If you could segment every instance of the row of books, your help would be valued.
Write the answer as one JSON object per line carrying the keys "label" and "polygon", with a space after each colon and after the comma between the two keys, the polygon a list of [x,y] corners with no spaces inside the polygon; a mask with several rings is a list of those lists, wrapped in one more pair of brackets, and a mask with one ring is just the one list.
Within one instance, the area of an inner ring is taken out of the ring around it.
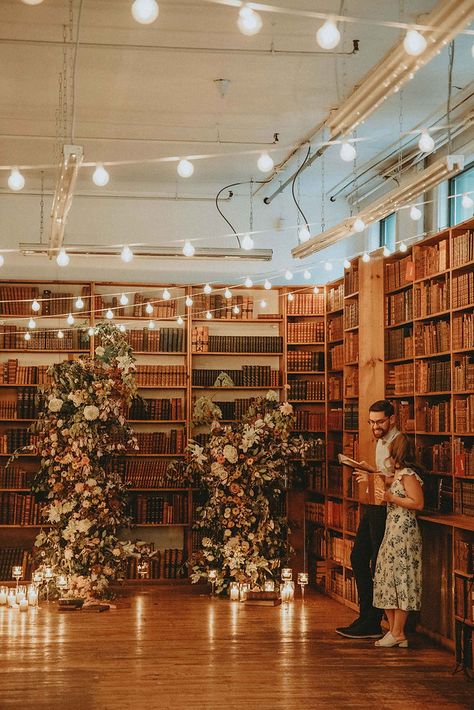
{"label": "row of books", "polygon": [[416,444],[416,457],[423,465],[428,472],[441,473],[451,473],[452,469],[452,452],[451,443],[448,439],[441,442],[435,443],[428,446],[418,442]]}
{"label": "row of books", "polygon": [[152,421],[167,420],[184,420],[184,411],[183,400],[180,398],[158,399],[146,399],[136,398],[131,405],[128,414],[128,418],[134,420],[148,420]]}
{"label": "row of books", "polygon": [[460,361],[454,362],[453,371],[453,387],[454,391],[463,391],[470,390],[474,392],[474,360],[472,354],[461,357]]}
{"label": "row of books", "polygon": [[[0,315],[16,315],[20,316],[41,315],[45,316],[52,315],[66,315],[75,310],[74,305],[75,296],[71,293],[53,292],[48,289],[43,290],[41,294],[39,288],[35,286],[21,285],[4,285],[0,287]],[[38,311],[33,312],[32,308],[32,304],[35,299],[40,307]]]}
{"label": "row of books", "polygon": [[452,296],[453,308],[466,306],[474,304],[474,272],[472,269],[468,272],[457,276],[453,276],[452,283]]}
{"label": "row of books", "polygon": [[327,311],[330,312],[338,310],[343,308],[344,298],[344,284],[339,284],[339,285],[329,288],[327,294]]}
{"label": "row of books", "polygon": [[324,342],[324,321],[318,320],[314,320],[310,321],[306,321],[288,322],[287,333],[288,344],[295,343],[315,343]]}
{"label": "row of books", "polygon": [[404,291],[387,296],[385,300],[385,322],[386,326],[393,326],[413,319],[413,293],[412,288],[408,290]]}
{"label": "row of books", "polygon": [[461,576],[455,574],[454,583],[454,607],[455,615],[461,619],[468,622],[474,623],[474,587],[468,580]]}
{"label": "row of books", "polygon": [[[356,533],[359,525],[360,519],[360,509],[358,503],[350,503],[347,507],[346,511],[345,522],[346,529],[351,532]],[[353,497],[352,490],[349,497]],[[352,488],[352,476],[350,480]]]}
{"label": "row of books", "polygon": [[359,305],[358,301],[350,301],[345,304],[344,309],[344,328],[350,328],[355,327],[359,325]]}
{"label": "row of books", "polygon": [[328,493],[334,495],[342,497],[343,493],[343,471],[342,467],[338,464],[330,463],[328,466],[328,483],[327,485]]}
{"label": "row of books", "polygon": [[343,538],[337,535],[331,534],[328,539],[328,554],[329,558],[347,567],[351,567],[350,559],[354,543],[351,539]]}
{"label": "row of books", "polygon": [[429,361],[421,360],[416,362],[415,367],[415,384],[416,392],[422,394],[422,393],[451,391],[451,367],[450,361]]}
{"label": "row of books", "polygon": [[342,343],[341,345],[337,345],[330,348],[328,353],[329,357],[329,368],[332,370],[342,370],[344,363],[344,347]]}
{"label": "row of books", "polygon": [[161,387],[186,387],[187,381],[187,368],[183,365],[137,365],[135,376],[137,386],[143,386],[148,387],[152,386]]}
{"label": "row of books", "polygon": [[129,504],[128,511],[134,522],[138,524],[186,524],[189,522],[188,505],[188,498],[187,494],[175,493],[165,495],[143,494],[138,494],[132,498]]}
{"label": "row of books", "polygon": [[343,339],[343,330],[344,326],[343,321],[343,316],[334,316],[328,320],[328,341],[332,342]]}
{"label": "row of books", "polygon": [[344,342],[344,353],[345,363],[351,363],[358,362],[359,354],[359,336],[358,332],[350,332],[346,334]]}
{"label": "row of books", "polygon": [[418,432],[430,432],[435,433],[450,432],[450,401],[443,401],[434,403],[426,401],[419,403],[416,415],[416,427]]}
{"label": "row of books", "polygon": [[186,345],[186,334],[184,329],[180,328],[159,328],[151,330],[148,327],[141,330],[127,330],[127,341],[134,351],[141,352],[176,352],[181,353],[185,351]]}
{"label": "row of books", "polygon": [[396,400],[392,402],[394,408],[397,427],[400,431],[407,432],[411,432],[415,430],[414,405],[412,400]]}
{"label": "row of books", "polygon": [[359,272],[357,267],[353,266],[351,269],[346,271],[344,275],[344,292],[345,296],[354,294],[359,291]]}
{"label": "row of books", "polygon": [[385,331],[385,353],[386,359],[400,359],[413,357],[413,332],[411,326],[405,326],[400,328],[396,328]]}
{"label": "row of books", "polygon": [[154,580],[163,579],[177,579],[186,577],[186,568],[184,564],[184,552],[182,549],[168,548],[163,550],[155,551],[152,556],[146,559],[148,566],[145,574],[139,574],[139,565],[141,561],[135,558],[128,558],[127,563],[126,578],[130,580],[145,579],[150,579]]}
{"label": "row of books", "polygon": [[323,467],[319,464],[315,465],[307,465],[305,469],[306,488],[312,491],[324,491],[325,487],[325,477]]}
{"label": "row of books", "polygon": [[317,413],[305,410],[297,410],[295,413],[296,419],[295,426],[296,430],[310,432],[319,432],[325,430],[325,420],[324,413]]}
{"label": "row of books", "polygon": [[18,547],[10,547],[6,548],[0,548],[0,580],[5,581],[12,581],[12,567],[17,565],[22,567],[22,579],[25,580],[30,578],[30,560],[28,551]]}
{"label": "row of books", "polygon": [[467,230],[465,233],[453,236],[452,241],[452,268],[461,267],[468,263],[472,262],[474,259],[474,230]]}
{"label": "row of books", "polygon": [[29,388],[21,387],[17,390],[17,399],[0,400],[0,419],[33,419],[37,417],[39,408],[38,394],[36,388],[33,389]]}
{"label": "row of books", "polygon": [[169,431],[141,432],[136,432],[135,435],[138,445],[140,454],[175,454],[184,452],[185,444],[185,432],[181,429],[170,429]]}
{"label": "row of books", "polygon": [[319,524],[324,526],[325,520],[325,507],[324,503],[308,501],[305,504],[305,519],[310,522]]}
{"label": "row of books", "polygon": [[25,470],[20,466],[13,464],[9,466],[1,465],[0,468],[0,488],[30,488],[35,472]]}
{"label": "row of books", "polygon": [[458,538],[455,538],[454,543],[454,565],[455,569],[468,574],[474,573],[474,541],[469,541]]}
{"label": "row of books", "polygon": [[0,434],[0,453],[3,454],[12,453],[19,449],[27,446],[31,444],[34,445],[37,441],[37,437],[24,428],[16,428],[12,429],[7,429],[4,433]]}
{"label": "row of books", "polygon": [[8,361],[0,363],[0,383],[16,385],[26,385],[35,384],[44,385],[50,382],[50,378],[47,373],[49,365],[27,366],[19,365],[18,359],[8,359]]}
{"label": "row of books", "polygon": [[42,506],[37,503],[33,495],[10,492],[0,492],[0,524],[5,525],[38,525],[41,521],[41,510]]}
{"label": "row of books", "polygon": [[455,438],[453,444],[454,472],[456,476],[474,476],[474,444],[469,444],[460,438]]}
{"label": "row of books", "polygon": [[[178,315],[178,305],[176,299],[163,300],[162,295],[149,295],[145,296],[139,293],[135,293],[134,296],[133,304],[129,310],[134,317],[170,318]],[[115,297],[112,300],[112,308],[119,307],[119,311],[116,311],[117,316],[128,316],[128,311],[123,307],[123,314],[120,309],[120,300]],[[108,307],[104,301],[103,309]],[[150,314],[150,305],[154,310]]]}
{"label": "row of books", "polygon": [[290,382],[290,388],[288,396],[290,400],[319,400],[323,401],[325,397],[325,390],[324,381],[314,381],[294,380]]}
{"label": "row of books", "polygon": [[342,400],[342,383],[343,385],[342,377],[335,375],[330,375],[328,378],[328,396],[330,400]]}
{"label": "row of books", "polygon": [[415,318],[433,315],[448,310],[450,306],[450,300],[449,275],[445,275],[439,279],[434,279],[424,282],[415,284],[413,294],[413,312]]}
{"label": "row of books", "polygon": [[207,311],[211,312],[213,318],[218,319],[241,320],[249,320],[254,318],[254,300],[253,296],[241,295],[233,295],[229,298],[225,298],[224,294],[219,293],[209,294],[199,294],[193,295],[193,316],[196,318],[205,318]]}
{"label": "row of books", "polygon": [[346,369],[344,380],[344,392],[346,398],[354,397],[358,396],[359,392],[359,382],[358,371],[356,368]]}
{"label": "row of books", "polygon": [[404,286],[413,280],[411,273],[413,270],[413,265],[412,258],[410,255],[390,263],[386,263],[385,268],[385,291],[391,291]]}
{"label": "row of books", "polygon": [[342,407],[338,407],[330,406],[328,410],[327,418],[328,428],[330,430],[342,430],[343,426],[343,411]]}
{"label": "row of books", "polygon": [[233,401],[215,401],[214,403],[221,409],[222,415],[222,419],[227,420],[240,420],[247,412],[250,406],[254,400],[251,398],[238,398]]}
{"label": "row of books", "polygon": [[320,437],[310,437],[310,443],[309,448],[306,450],[305,455],[307,457],[319,461],[324,461],[326,458],[326,445],[324,439]]}
{"label": "row of books", "polygon": [[323,292],[315,294],[314,292],[306,293],[296,292],[292,301],[288,301],[287,308],[287,315],[324,315],[325,311],[325,297]]}
{"label": "row of books", "polygon": [[322,351],[292,350],[287,352],[287,365],[289,371],[313,371],[324,372],[324,352]]}
{"label": "row of books", "polygon": [[450,325],[449,321],[440,319],[441,320],[418,323],[415,324],[415,351],[416,355],[429,355],[449,351],[450,347]]}
{"label": "row of books", "polygon": [[388,368],[386,376],[386,385],[385,387],[387,396],[410,394],[414,393],[414,368],[413,363],[395,365]]}
{"label": "row of books", "polygon": [[[352,433],[344,432],[343,443],[343,452],[345,455],[358,461],[360,460],[359,455],[359,437],[358,433]],[[330,458],[337,458],[338,450],[335,455]]]}
{"label": "row of books", "polygon": [[63,337],[58,337],[56,330],[42,331],[29,331],[30,339],[26,341],[24,337],[27,328],[14,325],[4,325],[0,327],[0,349],[10,350],[40,350],[55,351],[59,350],[63,351],[78,350],[88,351],[89,347],[89,337],[86,332],[79,330],[67,330],[63,331]]}
{"label": "row of books", "polygon": [[135,459],[127,462],[123,475],[125,483],[131,488],[141,489],[148,488],[179,488],[184,487],[183,482],[179,478],[170,476],[169,471],[170,464],[169,461],[159,460],[140,460]]}
{"label": "row of books", "polygon": [[457,315],[453,315],[452,322],[452,344],[453,350],[457,350],[465,348],[474,348],[474,313],[469,312]]}
{"label": "row of books", "polygon": [[241,336],[219,335],[209,335],[209,328],[205,326],[193,328],[192,335],[192,352],[221,352],[225,353],[232,352],[244,353],[248,352],[253,353],[264,353],[281,354],[283,350],[283,338],[279,336]]}
{"label": "row of books", "polygon": [[192,382],[193,386],[202,387],[237,386],[235,387],[279,387],[281,379],[280,370],[272,370],[269,365],[243,365],[241,369],[237,370],[231,369],[220,370],[208,369],[194,369],[192,372]]}
{"label": "row of books", "polygon": [[345,403],[344,408],[344,429],[358,429],[359,413],[359,408],[358,403]]}
{"label": "row of books", "polygon": [[470,395],[460,398],[456,398],[454,401],[454,429],[456,433],[464,433],[468,434],[474,432],[474,395]]}
{"label": "row of books", "polygon": [[422,245],[414,247],[415,265],[415,278],[420,279],[428,277],[431,275],[444,271],[448,268],[448,262],[449,252],[447,239],[443,239],[434,244]]}
{"label": "row of books", "polygon": [[455,505],[454,512],[460,514],[470,516],[474,518],[474,480],[465,480],[459,479],[455,488]]}

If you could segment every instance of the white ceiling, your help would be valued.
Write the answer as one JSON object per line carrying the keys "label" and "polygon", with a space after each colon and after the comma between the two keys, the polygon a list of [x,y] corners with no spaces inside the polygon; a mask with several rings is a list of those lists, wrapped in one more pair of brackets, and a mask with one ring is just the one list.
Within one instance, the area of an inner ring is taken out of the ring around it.
{"label": "white ceiling", "polygon": [[[90,181],[92,169],[82,168],[76,191],[83,197],[73,204],[67,241],[122,242],[131,231],[135,241],[169,243],[190,236],[203,245],[215,244],[229,229],[216,213],[212,199],[218,189],[229,183],[262,178],[255,165],[261,148],[270,149],[276,162],[283,160],[343,99],[400,36],[398,30],[362,22],[342,24],[343,41],[339,48],[346,56],[320,50],[313,37],[319,23],[296,17],[264,13],[264,30],[255,37],[243,37],[236,28],[237,9],[195,0],[169,0],[160,2],[160,18],[151,26],[138,25],[130,14],[130,0],[83,0],[77,53],[74,98],[74,133],[71,137],[72,111],[71,91],[67,101],[67,139],[83,146],[85,162],[138,161],[134,165],[110,166],[111,180],[106,188],[96,188]],[[58,77],[63,68],[63,33],[69,36],[69,0],[46,0],[34,8],[16,0],[0,0],[0,164],[5,165],[54,165],[58,156],[57,119],[59,100]],[[446,102],[448,79],[446,50],[420,72],[399,96],[392,97],[360,130],[358,166],[382,155],[398,141],[399,127],[406,131],[423,124],[429,116],[438,115]],[[27,184],[22,195],[10,195],[5,187],[8,171],[0,172],[0,203],[5,211],[0,220],[0,248],[38,239],[38,199],[30,196],[39,190],[40,170],[25,170]],[[275,221],[280,216],[288,226],[297,224],[288,189],[270,208],[261,201],[296,169],[298,160],[292,160],[270,187],[258,193],[254,202],[254,227],[267,231],[256,246],[273,246],[277,254],[267,270],[275,272],[294,244],[295,236],[276,238]],[[370,20],[399,20],[399,3],[388,0],[351,0],[326,3],[313,0],[284,0],[284,7],[322,11],[332,11]],[[301,179],[301,200],[311,222],[321,219],[321,166],[316,162]],[[472,81],[471,36],[457,37],[452,97]],[[339,160],[337,147],[329,149],[325,163],[325,185],[327,191],[351,174],[351,167]],[[176,179],[176,162],[145,163],[140,161],[185,155],[215,156],[195,161],[195,174],[190,180]],[[248,228],[248,187],[237,188],[234,203],[225,206],[240,232]],[[149,212],[151,202],[133,198],[154,195],[210,198],[196,205],[188,200]],[[436,6],[435,0],[404,0],[403,22],[413,21]],[[348,213],[344,200],[326,204],[326,222],[335,222]],[[214,80],[230,79],[227,96],[220,98]],[[54,188],[55,170],[45,169],[45,188],[48,193]],[[76,37],[80,0],[74,0],[74,41]],[[354,38],[360,40],[360,52],[350,55]],[[67,67],[71,71],[73,49],[68,50]],[[92,199],[106,194],[117,196],[114,200]],[[102,228],[91,238],[92,225],[99,223]],[[20,209],[27,213],[20,221],[14,217]],[[272,146],[275,132],[280,141]]]}

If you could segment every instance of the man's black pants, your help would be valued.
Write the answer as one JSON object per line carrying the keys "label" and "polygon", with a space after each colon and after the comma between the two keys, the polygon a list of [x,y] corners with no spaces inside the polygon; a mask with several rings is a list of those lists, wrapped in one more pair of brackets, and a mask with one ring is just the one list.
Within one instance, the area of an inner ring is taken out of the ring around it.
{"label": "man's black pants", "polygon": [[384,610],[373,608],[373,578],[377,556],[385,532],[386,512],[386,505],[368,505],[363,507],[361,520],[358,528],[354,546],[351,556],[351,562],[356,582],[359,597],[360,613],[360,621],[371,626],[379,626]]}

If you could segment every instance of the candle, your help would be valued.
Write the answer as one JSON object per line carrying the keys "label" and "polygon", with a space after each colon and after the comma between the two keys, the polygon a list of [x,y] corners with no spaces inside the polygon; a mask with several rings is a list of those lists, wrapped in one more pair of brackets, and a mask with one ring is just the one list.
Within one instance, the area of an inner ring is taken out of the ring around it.
{"label": "candle", "polygon": [[281,571],[281,578],[283,582],[292,580],[292,569],[290,568],[283,568]]}
{"label": "candle", "polygon": [[23,600],[26,598],[25,588],[21,586],[19,586],[17,591],[16,594],[16,603],[18,604]]}
{"label": "candle", "polygon": [[32,585],[31,585],[28,590],[28,604],[33,607],[36,607],[38,603],[38,594],[34,586]]}
{"label": "candle", "polygon": [[7,602],[9,607],[12,607],[16,605],[16,595],[15,590],[11,590],[8,594]]}
{"label": "candle", "polygon": [[269,592],[273,592],[275,587],[275,583],[273,579],[266,579],[264,583],[264,591]]}
{"label": "candle", "polygon": [[239,599],[239,586],[238,582],[231,582],[229,586],[229,591],[230,599],[233,601],[238,601]]}
{"label": "candle", "polygon": [[26,599],[22,599],[19,604],[20,610],[20,612],[26,612],[28,609],[28,600]]}
{"label": "candle", "polygon": [[249,590],[249,584],[247,583],[241,583],[239,588],[240,594],[240,601],[244,601],[247,599],[247,595]]}
{"label": "candle", "polygon": [[7,588],[5,587],[1,587],[0,590],[0,605],[5,605],[7,602]]}
{"label": "candle", "polygon": [[281,589],[281,598],[282,602],[286,602],[293,601],[294,597],[294,581],[285,581]]}

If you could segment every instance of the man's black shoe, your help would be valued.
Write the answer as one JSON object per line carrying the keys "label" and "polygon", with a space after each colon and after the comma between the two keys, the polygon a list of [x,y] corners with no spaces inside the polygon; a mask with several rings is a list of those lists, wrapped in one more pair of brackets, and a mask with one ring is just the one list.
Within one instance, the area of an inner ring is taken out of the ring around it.
{"label": "man's black shoe", "polygon": [[360,624],[357,624],[346,627],[342,627],[336,628],[336,633],[344,637],[356,639],[371,638],[377,639],[383,636],[383,634],[380,627],[371,627],[366,625]]}

